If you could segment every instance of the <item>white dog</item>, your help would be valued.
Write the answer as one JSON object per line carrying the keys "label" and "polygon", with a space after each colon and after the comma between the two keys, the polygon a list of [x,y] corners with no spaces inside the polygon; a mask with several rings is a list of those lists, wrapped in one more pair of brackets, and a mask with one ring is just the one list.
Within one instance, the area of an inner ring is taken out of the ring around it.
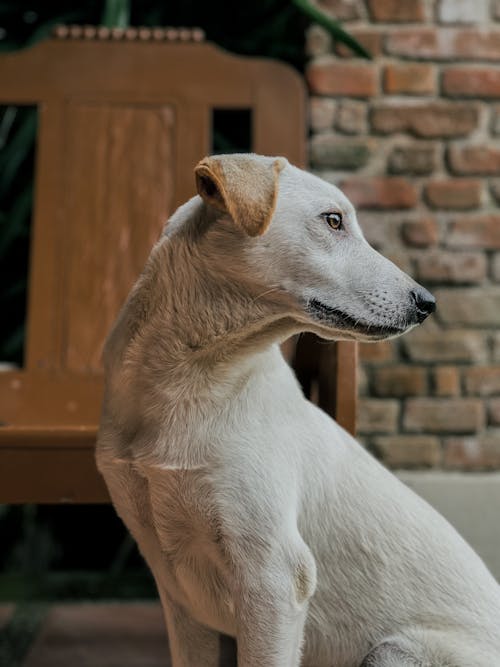
{"label": "white dog", "polygon": [[423,320],[436,306],[432,296],[369,246],[360,231],[352,205],[337,188],[290,165],[285,159],[248,155],[226,155],[203,159],[195,169],[199,194],[177,210],[154,249],[109,338],[105,350],[106,388],[97,457],[117,512],[129,528],[154,575],[164,609],[174,667],[217,667],[219,658],[219,632],[237,638],[238,667],[498,667],[500,663],[500,588],[479,558],[444,519],[375,460],[340,427],[304,397],[278,346],[296,332],[311,331],[326,339],[377,340],[401,334]]}

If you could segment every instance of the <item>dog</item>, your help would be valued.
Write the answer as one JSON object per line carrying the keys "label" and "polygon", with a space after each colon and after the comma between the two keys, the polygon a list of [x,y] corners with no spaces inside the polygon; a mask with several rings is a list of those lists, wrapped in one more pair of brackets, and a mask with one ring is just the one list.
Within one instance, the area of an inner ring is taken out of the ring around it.
{"label": "dog", "polygon": [[173,667],[217,667],[220,633],[236,638],[238,667],[494,667],[500,665],[500,588],[481,560],[441,516],[390,473],[333,420],[305,398],[278,345],[290,336],[308,330],[327,340],[375,341],[400,335],[423,321],[436,308],[433,296],[367,244],[360,229],[353,206],[338,188],[278,158],[242,154],[205,157],[195,169],[198,194],[173,214],[111,331],[104,349],[105,393],[97,447],[97,462],[118,513],[134,537],[155,579],[165,616]]}

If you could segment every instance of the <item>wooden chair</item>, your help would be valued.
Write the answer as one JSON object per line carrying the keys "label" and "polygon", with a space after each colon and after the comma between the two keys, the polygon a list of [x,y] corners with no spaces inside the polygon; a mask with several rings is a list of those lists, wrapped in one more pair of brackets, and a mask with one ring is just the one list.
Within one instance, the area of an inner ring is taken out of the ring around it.
{"label": "wooden chair", "polygon": [[[305,165],[305,96],[301,77],[286,65],[259,59],[236,57],[198,40],[200,34],[181,31],[169,36],[158,33],[97,35],[90,31],[72,34],[82,39],[52,39],[27,50],[0,57],[0,104],[37,104],[39,113],[34,211],[24,369],[0,373],[0,503],[108,502],[107,491],[94,465],[94,447],[102,393],[101,352],[104,338],[170,212],[194,194],[193,166],[211,150],[212,109],[249,109],[252,116],[252,150],[261,153],[286,156],[294,164]],[[355,345],[346,343],[322,347],[322,366],[315,368],[304,341],[297,354],[303,384],[319,387],[319,402],[347,428],[354,430],[355,398]]]}

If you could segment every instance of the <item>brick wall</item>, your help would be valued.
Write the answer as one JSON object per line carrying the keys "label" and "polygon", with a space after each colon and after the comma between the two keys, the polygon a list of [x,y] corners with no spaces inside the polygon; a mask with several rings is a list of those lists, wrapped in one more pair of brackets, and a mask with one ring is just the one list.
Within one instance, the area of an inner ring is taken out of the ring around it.
{"label": "brick wall", "polygon": [[344,22],[344,27],[373,53],[371,63],[351,56],[344,47],[334,44],[320,27],[312,27],[308,33],[311,138],[310,161],[312,170],[342,187],[358,206],[360,222],[370,243],[437,295],[438,313],[409,335],[395,341],[361,346],[362,361],[359,433],[367,444],[392,467],[441,467],[449,469],[500,469],[500,212],[497,205],[500,201],[500,0],[317,0],[321,7]]}

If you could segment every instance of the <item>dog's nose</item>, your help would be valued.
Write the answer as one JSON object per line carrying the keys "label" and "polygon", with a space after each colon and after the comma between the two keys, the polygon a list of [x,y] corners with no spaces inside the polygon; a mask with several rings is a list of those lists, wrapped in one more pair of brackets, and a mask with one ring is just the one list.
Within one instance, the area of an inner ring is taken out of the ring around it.
{"label": "dog's nose", "polygon": [[423,322],[427,316],[434,312],[436,308],[436,301],[432,294],[422,287],[420,287],[411,291],[411,295],[415,303],[417,319],[419,323]]}

